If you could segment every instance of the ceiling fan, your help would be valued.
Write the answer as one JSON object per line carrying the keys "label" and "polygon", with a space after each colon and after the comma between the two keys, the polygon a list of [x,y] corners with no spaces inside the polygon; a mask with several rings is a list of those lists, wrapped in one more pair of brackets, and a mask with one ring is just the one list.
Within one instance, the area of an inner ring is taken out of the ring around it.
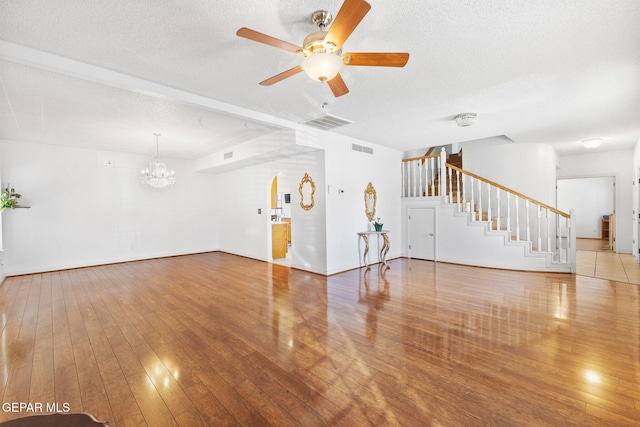
{"label": "ceiling fan", "polygon": [[[342,53],[343,44],[351,34],[371,8],[370,4],[363,0],[345,0],[335,18],[327,11],[321,10],[314,12],[311,19],[313,23],[319,27],[319,31],[311,33],[304,39],[302,47],[290,43],[244,27],[238,30],[236,35],[304,56],[301,64],[260,82],[260,85],[269,86],[299,73],[304,70],[312,79],[327,83],[336,98],[350,92],[339,73],[340,66],[374,66],[403,67],[409,59],[409,53],[391,53],[375,52],[371,53],[353,52]],[[324,29],[333,21],[328,31]]]}

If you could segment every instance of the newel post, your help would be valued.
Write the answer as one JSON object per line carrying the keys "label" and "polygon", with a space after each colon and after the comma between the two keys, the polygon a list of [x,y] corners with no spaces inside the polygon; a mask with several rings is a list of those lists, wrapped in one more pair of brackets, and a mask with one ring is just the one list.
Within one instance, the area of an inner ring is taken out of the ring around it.
{"label": "newel post", "polygon": [[440,185],[439,194],[444,197],[446,202],[446,165],[447,155],[446,151],[444,147],[442,147],[439,160],[440,165],[439,172],[439,181]]}
{"label": "newel post", "polygon": [[576,274],[576,224],[575,211],[576,210],[572,209],[568,212],[570,213],[569,224],[569,230],[567,242],[568,247],[567,249],[569,254],[571,266],[571,272]]}

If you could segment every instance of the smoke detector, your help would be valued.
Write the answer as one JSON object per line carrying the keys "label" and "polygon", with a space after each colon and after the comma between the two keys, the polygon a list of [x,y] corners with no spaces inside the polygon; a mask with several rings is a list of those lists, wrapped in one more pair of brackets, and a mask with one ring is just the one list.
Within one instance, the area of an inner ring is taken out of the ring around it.
{"label": "smoke detector", "polygon": [[457,125],[461,127],[466,127],[471,125],[475,123],[475,118],[476,120],[477,116],[475,113],[462,113],[455,116],[454,119]]}

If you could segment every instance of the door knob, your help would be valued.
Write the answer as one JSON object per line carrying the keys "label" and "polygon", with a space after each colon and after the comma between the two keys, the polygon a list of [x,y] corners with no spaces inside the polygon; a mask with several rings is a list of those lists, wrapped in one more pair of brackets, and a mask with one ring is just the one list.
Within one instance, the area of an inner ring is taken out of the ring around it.
{"label": "door knob", "polygon": [[430,233],[427,235],[431,236],[434,236],[434,233]]}

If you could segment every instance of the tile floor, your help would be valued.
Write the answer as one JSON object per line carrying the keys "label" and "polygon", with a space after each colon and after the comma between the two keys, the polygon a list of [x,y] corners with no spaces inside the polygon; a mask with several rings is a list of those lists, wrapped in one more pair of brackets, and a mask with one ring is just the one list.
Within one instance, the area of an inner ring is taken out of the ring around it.
{"label": "tile floor", "polygon": [[580,275],[635,284],[640,285],[640,266],[631,254],[618,254],[611,251],[606,242],[596,239],[577,239],[576,252],[577,263],[576,268],[576,273]]}

